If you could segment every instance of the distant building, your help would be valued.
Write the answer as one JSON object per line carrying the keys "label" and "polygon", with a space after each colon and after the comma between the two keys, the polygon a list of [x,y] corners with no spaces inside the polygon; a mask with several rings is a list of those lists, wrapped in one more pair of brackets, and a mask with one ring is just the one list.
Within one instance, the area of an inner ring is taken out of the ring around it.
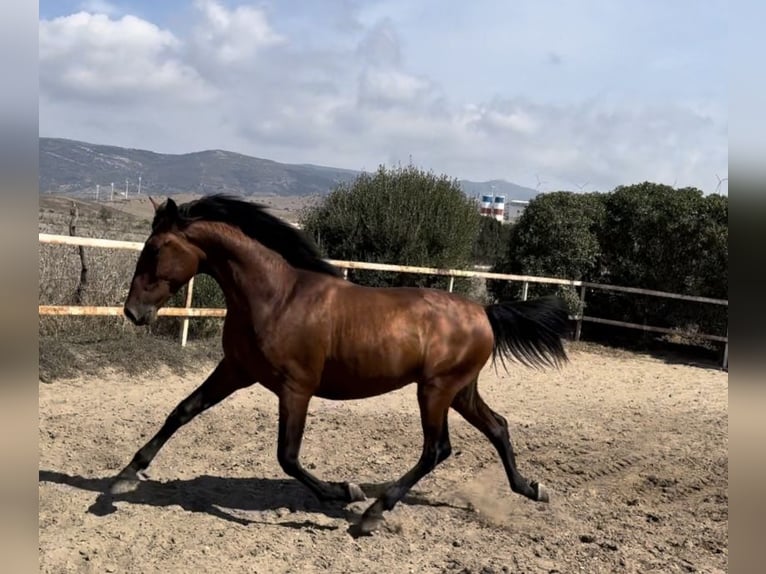
{"label": "distant building", "polygon": [[529,202],[525,200],[509,200],[506,204],[505,208],[504,219],[505,222],[513,222],[517,220],[521,215],[524,211]]}
{"label": "distant building", "polygon": [[497,221],[503,222],[505,214],[505,196],[495,196],[492,214]]}
{"label": "distant building", "polygon": [[480,210],[480,214],[483,216],[493,216],[492,210],[493,200],[494,199],[492,195],[482,195],[481,199]]}
{"label": "distant building", "polygon": [[480,212],[481,216],[492,217],[501,222],[510,222],[514,221],[520,216],[528,202],[523,200],[510,200],[506,202],[505,196],[497,195],[481,195]]}
{"label": "distant building", "polygon": [[482,216],[493,217],[500,222],[504,221],[505,213],[505,196],[481,195],[480,213]]}

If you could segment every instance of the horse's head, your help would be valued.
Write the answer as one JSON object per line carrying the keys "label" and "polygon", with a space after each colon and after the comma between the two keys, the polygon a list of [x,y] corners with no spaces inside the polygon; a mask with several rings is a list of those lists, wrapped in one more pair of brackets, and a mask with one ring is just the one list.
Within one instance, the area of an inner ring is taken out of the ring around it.
{"label": "horse's head", "polygon": [[197,273],[202,255],[201,251],[186,239],[178,224],[178,207],[172,199],[168,199],[164,204],[158,205],[151,199],[156,211],[151,234],[147,240],[138,260],[124,308],[125,316],[137,325],[145,325],[155,320],[159,309]]}

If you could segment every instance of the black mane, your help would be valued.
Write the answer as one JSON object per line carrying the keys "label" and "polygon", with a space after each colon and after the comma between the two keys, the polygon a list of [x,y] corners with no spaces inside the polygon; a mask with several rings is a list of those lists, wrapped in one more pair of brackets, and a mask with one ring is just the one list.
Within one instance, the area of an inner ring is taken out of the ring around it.
{"label": "black mane", "polygon": [[179,205],[174,209],[175,203],[169,200],[157,210],[152,226],[155,230],[164,224],[174,224],[184,227],[196,221],[213,221],[226,223],[237,227],[246,235],[256,240],[266,247],[278,253],[293,267],[340,277],[342,273],[339,269],[324,261],[314,243],[299,230],[265,211],[266,206],[219,194],[206,197]]}

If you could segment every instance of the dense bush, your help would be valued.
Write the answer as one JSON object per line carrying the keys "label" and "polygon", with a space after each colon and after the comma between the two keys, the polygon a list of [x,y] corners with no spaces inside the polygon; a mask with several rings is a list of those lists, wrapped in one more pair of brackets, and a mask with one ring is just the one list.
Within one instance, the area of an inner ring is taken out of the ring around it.
{"label": "dense bush", "polygon": [[[618,187],[613,192],[601,194],[552,193],[539,196],[531,202],[512,231],[505,255],[493,268],[497,272],[551,276],[726,299],[728,295],[728,197],[716,195],[705,196],[695,188],[675,189],[668,186],[645,182],[637,185]],[[690,334],[695,332],[722,333],[727,321],[727,308],[653,297],[628,296],[595,290],[586,297],[586,304],[600,317],[675,328]],[[555,290],[568,299],[573,312],[579,311],[578,298],[572,289],[538,286],[530,289],[530,297]],[[489,284],[490,293],[496,298],[518,297],[520,286],[494,281]]]}
{"label": "dense bush", "polygon": [[[728,197],[717,195],[704,196],[700,190],[693,188],[675,189],[669,186],[645,182],[637,185],[619,187],[604,197],[605,219],[600,236],[605,274],[603,281],[613,284],[724,299],[728,299]],[[591,302],[605,308],[615,317],[626,316],[635,322],[678,328],[690,333],[697,331],[723,334],[727,321],[727,308],[654,297],[635,298],[620,298],[595,292]]]}
{"label": "dense bush", "polygon": [[[408,166],[394,169],[379,168],[374,174],[363,174],[350,184],[342,184],[320,203],[305,210],[301,218],[302,227],[316,242],[326,256],[334,259],[446,268],[469,268],[472,263],[471,255],[479,227],[479,214],[476,202],[465,195],[456,181]],[[380,286],[446,286],[447,279],[442,277],[355,270],[350,275],[356,283]]]}
{"label": "dense bush", "polygon": [[644,183],[615,189],[604,197],[605,219],[600,236],[607,281],[615,284],[640,286],[644,288],[723,298],[727,298],[728,256],[728,198],[718,195],[704,196],[700,190],[693,188],[676,189],[661,184]]}
{"label": "dense bush", "polygon": [[487,265],[492,266],[504,255],[508,245],[512,226],[501,222],[491,217],[480,217],[479,230],[472,251],[472,260],[475,265]]}
{"label": "dense bush", "polygon": [[[500,273],[547,276],[568,279],[595,281],[601,276],[601,249],[598,235],[604,219],[604,206],[600,194],[577,194],[570,192],[554,192],[539,196],[529,204],[510,234],[503,257],[496,263],[493,270]],[[498,281],[489,281],[488,289],[496,299],[519,298],[521,286],[517,283]],[[579,299],[569,289],[538,284],[529,286],[529,297],[553,292],[573,302]]]}

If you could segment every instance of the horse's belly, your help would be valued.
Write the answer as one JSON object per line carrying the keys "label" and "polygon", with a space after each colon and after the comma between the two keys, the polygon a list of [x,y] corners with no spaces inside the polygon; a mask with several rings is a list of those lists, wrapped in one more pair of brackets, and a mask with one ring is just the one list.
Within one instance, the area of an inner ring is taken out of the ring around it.
{"label": "horse's belly", "polygon": [[387,336],[363,336],[349,337],[333,348],[330,355],[324,362],[320,386],[317,393],[320,397],[340,400],[370,397],[394,391],[418,380],[422,374],[423,360],[422,347],[418,330],[405,325]]}
{"label": "horse's belly", "polygon": [[401,375],[387,375],[363,376],[357,373],[335,371],[326,369],[321,380],[316,396],[323,398],[337,400],[346,400],[366,398],[383,394],[399,389],[416,381],[416,373]]}

